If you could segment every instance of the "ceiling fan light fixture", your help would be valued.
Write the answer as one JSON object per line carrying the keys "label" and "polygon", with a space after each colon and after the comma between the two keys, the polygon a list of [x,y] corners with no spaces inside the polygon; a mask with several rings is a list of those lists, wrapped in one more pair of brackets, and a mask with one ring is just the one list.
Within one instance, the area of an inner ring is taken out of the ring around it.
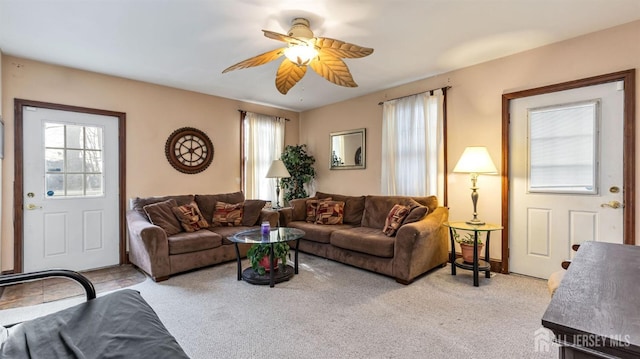
{"label": "ceiling fan light fixture", "polygon": [[285,57],[292,62],[300,66],[308,65],[314,58],[318,56],[318,52],[313,46],[301,45],[292,45],[285,49],[284,52]]}
{"label": "ceiling fan light fixture", "polygon": [[373,49],[360,46],[331,38],[315,37],[309,26],[309,20],[302,18],[295,18],[287,35],[267,30],[262,30],[265,37],[278,41],[286,43],[286,46],[272,50],[237,63],[222,71],[224,73],[235,70],[262,65],[278,59],[283,56],[288,59],[281,62],[276,73],[275,85],[278,91],[284,95],[297,83],[304,77],[308,66],[316,73],[328,81],[337,85],[345,87],[358,87],[346,64],[342,59],[347,58],[361,58],[371,54]]}

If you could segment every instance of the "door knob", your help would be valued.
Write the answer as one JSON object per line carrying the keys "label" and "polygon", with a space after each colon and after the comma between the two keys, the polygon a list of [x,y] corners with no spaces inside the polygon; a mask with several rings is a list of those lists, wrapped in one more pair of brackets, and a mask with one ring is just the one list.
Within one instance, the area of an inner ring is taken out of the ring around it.
{"label": "door knob", "polygon": [[28,204],[27,203],[26,209],[29,210],[41,209],[42,207],[43,206],[38,206],[32,203]]}
{"label": "door knob", "polygon": [[607,207],[615,209],[619,208],[622,206],[620,202],[618,201],[609,201],[609,202],[601,204],[601,207]]}

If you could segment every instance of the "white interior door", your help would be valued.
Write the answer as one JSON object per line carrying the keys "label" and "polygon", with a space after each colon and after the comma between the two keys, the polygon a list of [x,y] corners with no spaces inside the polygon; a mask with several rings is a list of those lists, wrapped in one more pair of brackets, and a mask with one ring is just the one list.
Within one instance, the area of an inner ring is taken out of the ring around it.
{"label": "white interior door", "polygon": [[509,267],[512,272],[543,278],[560,269],[561,262],[572,257],[571,245],[589,241],[623,243],[623,114],[624,108],[622,82],[614,82],[512,100],[510,110],[510,210]]}
{"label": "white interior door", "polygon": [[56,268],[83,270],[119,264],[118,179],[118,118],[114,117],[25,106],[23,114],[24,217],[24,272]]}

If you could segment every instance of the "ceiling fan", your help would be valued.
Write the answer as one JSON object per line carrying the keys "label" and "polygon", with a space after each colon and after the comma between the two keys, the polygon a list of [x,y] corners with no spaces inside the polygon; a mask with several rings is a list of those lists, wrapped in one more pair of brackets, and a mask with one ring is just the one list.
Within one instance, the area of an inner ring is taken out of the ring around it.
{"label": "ceiling fan", "polygon": [[309,21],[304,18],[295,18],[287,35],[266,30],[262,30],[266,37],[287,43],[286,47],[279,48],[256,56],[240,62],[225,69],[223,73],[235,70],[262,65],[277,59],[283,55],[286,57],[279,66],[276,76],[275,83],[277,88],[282,94],[286,94],[305,74],[308,66],[325,79],[337,85],[348,87],[357,87],[347,66],[341,58],[358,58],[368,56],[373,52],[373,48],[367,48],[334,39],[321,37],[315,37],[309,26]]}

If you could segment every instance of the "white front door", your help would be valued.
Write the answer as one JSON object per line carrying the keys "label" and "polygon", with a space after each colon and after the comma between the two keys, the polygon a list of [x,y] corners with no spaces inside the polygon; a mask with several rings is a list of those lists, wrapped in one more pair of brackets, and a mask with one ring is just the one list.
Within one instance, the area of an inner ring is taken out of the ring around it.
{"label": "white front door", "polygon": [[571,245],[589,241],[623,243],[623,130],[624,92],[621,82],[608,83],[512,100],[510,110],[510,201],[509,267],[511,272],[547,279],[551,273],[560,269],[561,262],[572,257]]}
{"label": "white front door", "polygon": [[24,233],[23,240],[24,272],[55,268],[83,270],[119,264],[118,177],[118,118],[116,117],[32,107],[23,107],[23,113]]}

